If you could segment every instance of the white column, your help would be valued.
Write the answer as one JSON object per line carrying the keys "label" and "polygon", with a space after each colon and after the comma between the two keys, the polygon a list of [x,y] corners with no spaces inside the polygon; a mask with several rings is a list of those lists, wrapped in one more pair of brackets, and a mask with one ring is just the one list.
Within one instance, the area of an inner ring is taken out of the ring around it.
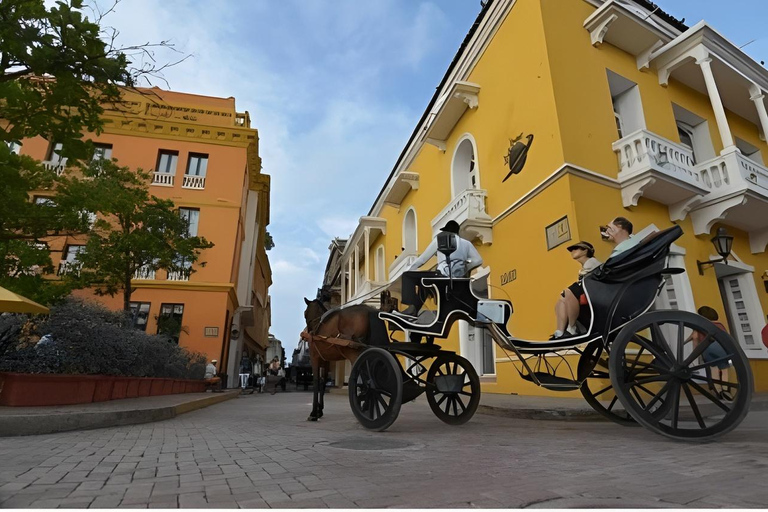
{"label": "white column", "polygon": [[724,107],[722,103],[711,67],[711,57],[708,57],[695,61],[701,68],[710,100],[715,116],[723,146],[722,154],[728,153],[735,149],[735,145],[733,139],[728,123]]}
{"label": "white column", "polygon": [[370,259],[370,244],[369,240],[370,232],[370,228],[366,227],[364,230],[364,250],[363,250],[365,258],[364,265],[364,269],[365,277],[364,281],[371,281],[370,272],[370,267],[369,263]]}
{"label": "white column", "polygon": [[763,134],[764,140],[768,137],[768,114],[763,99],[764,99],[764,95],[761,89],[755,84],[751,84],[749,89],[750,93],[750,98],[755,104]]}
{"label": "white column", "polygon": [[354,287],[354,294],[356,295],[358,292],[360,284],[359,281],[359,245],[356,245],[354,249],[354,274],[355,278]]}
{"label": "white column", "polygon": [[347,283],[346,282],[346,271],[344,263],[340,261],[340,281],[341,303],[342,305],[346,303],[347,292],[346,287]]}

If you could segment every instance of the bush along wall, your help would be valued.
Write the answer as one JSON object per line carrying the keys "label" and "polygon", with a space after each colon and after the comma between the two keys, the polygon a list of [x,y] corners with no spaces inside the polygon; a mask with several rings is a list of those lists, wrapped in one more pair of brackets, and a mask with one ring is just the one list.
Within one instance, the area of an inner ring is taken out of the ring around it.
{"label": "bush along wall", "polygon": [[124,312],[113,312],[98,304],[77,299],[70,298],[52,309],[50,315],[29,320],[24,316],[4,314],[0,317],[0,372],[44,374],[95,375],[190,379],[204,379],[206,359],[202,354],[190,352],[174,343],[168,336],[150,335],[133,327],[129,315]]}

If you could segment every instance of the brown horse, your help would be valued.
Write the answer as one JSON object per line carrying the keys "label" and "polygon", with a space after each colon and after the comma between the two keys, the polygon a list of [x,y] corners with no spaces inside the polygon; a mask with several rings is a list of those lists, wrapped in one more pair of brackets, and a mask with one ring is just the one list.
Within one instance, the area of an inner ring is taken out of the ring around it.
{"label": "brown horse", "polygon": [[[313,409],[307,421],[316,421],[323,416],[325,385],[332,361],[350,360],[351,364],[355,362],[361,350],[358,343],[369,345],[387,345],[386,331],[382,331],[383,323],[377,316],[378,310],[366,305],[355,305],[330,311],[319,299],[311,300],[304,298],[307,307],[304,314],[307,325],[306,332],[312,336],[309,342],[310,356],[313,378]],[[357,343],[347,346],[322,341],[322,337],[331,338],[339,338]],[[377,331],[372,337],[372,326]]]}

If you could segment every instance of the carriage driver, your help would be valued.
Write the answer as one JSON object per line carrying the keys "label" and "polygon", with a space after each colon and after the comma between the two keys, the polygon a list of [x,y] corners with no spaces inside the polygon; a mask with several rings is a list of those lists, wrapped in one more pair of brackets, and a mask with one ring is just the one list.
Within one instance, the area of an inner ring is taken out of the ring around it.
{"label": "carriage driver", "polygon": [[[460,278],[466,278],[471,270],[482,265],[483,260],[471,242],[459,236],[459,224],[451,219],[440,231],[452,233],[456,239],[457,245],[456,251],[451,254],[449,270],[445,254],[437,252],[437,241],[436,237],[413,264],[408,271],[404,272],[402,278],[402,302],[410,306],[400,314],[412,316],[416,316],[421,308],[425,299],[423,290],[418,289],[422,278],[432,276],[450,276]],[[437,272],[432,271],[422,272],[417,270],[436,254],[438,259]]]}

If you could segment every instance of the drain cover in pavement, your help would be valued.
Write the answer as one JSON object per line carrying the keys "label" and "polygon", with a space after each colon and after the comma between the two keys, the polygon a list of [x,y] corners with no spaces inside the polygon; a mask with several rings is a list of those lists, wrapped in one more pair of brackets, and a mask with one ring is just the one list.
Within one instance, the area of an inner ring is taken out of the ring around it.
{"label": "drain cover in pavement", "polygon": [[335,448],[366,451],[402,449],[412,446],[410,442],[393,439],[379,438],[355,438],[329,443],[327,446]]}

